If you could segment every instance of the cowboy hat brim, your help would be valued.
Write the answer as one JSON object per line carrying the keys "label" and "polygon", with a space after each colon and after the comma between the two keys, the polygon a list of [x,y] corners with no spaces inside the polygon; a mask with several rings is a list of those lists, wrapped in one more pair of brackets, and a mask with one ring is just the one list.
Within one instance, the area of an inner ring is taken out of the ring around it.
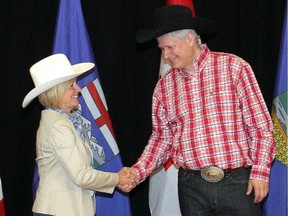
{"label": "cowboy hat brim", "polygon": [[78,64],[72,65],[72,68],[75,73],[75,74],[70,75],[61,77],[50,81],[36,87],[29,92],[25,97],[22,103],[22,107],[24,108],[31,103],[32,100],[44,92],[59,84],[77,77],[93,68],[96,65],[92,63],[80,63]]}
{"label": "cowboy hat brim", "polygon": [[193,29],[200,35],[211,33],[215,31],[215,24],[211,20],[203,18],[197,17],[183,17],[174,20],[165,24],[158,29],[156,30],[151,29],[147,29],[139,30],[136,34],[136,40],[138,43],[142,43],[161,36],[168,33],[179,30],[188,29]]}

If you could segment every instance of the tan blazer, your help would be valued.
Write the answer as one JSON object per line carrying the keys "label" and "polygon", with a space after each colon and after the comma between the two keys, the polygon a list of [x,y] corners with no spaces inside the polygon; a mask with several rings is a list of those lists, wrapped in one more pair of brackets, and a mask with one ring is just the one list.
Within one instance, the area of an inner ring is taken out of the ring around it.
{"label": "tan blazer", "polygon": [[94,216],[95,210],[95,196],[91,195],[95,191],[109,193],[113,193],[115,187],[118,183],[118,174],[98,171],[91,167],[92,155],[91,150],[87,143],[83,142],[69,119],[52,110],[43,110],[41,116],[40,125],[37,132],[36,150],[37,156],[36,161],[38,165],[40,181],[33,207],[32,212],[49,214],[59,216]]}

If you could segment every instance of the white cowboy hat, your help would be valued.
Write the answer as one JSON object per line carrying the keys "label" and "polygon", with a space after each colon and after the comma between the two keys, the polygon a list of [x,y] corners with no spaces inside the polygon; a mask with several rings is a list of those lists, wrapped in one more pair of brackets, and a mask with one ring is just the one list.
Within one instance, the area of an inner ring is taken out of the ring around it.
{"label": "white cowboy hat", "polygon": [[74,78],[88,71],[93,68],[95,64],[86,62],[73,65],[72,66],[68,59],[64,54],[55,54],[41,60],[33,65],[30,69],[30,74],[34,82],[35,88],[30,91],[25,97],[23,101],[22,106],[24,108],[36,97],[47,90],[59,84]]}

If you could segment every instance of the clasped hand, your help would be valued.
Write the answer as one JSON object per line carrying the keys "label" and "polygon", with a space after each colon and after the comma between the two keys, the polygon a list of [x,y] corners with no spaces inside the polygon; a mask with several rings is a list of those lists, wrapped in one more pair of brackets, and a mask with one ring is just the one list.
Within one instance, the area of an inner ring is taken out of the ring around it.
{"label": "clasped hand", "polygon": [[123,167],[118,173],[119,178],[119,182],[117,186],[118,188],[124,192],[129,192],[134,188],[140,183],[139,177],[137,173],[134,168]]}

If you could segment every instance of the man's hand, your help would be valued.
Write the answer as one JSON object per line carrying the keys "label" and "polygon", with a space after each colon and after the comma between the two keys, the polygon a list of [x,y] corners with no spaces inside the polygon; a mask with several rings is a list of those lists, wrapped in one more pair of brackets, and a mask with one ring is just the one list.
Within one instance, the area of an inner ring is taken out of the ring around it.
{"label": "man's hand", "polygon": [[119,178],[119,182],[117,186],[118,188],[124,192],[129,192],[139,184],[140,182],[138,175],[134,168],[123,167],[118,173]]}
{"label": "man's hand", "polygon": [[264,181],[254,179],[250,179],[248,183],[247,193],[245,194],[250,195],[254,189],[254,196],[255,194],[254,203],[259,203],[267,196],[269,189],[269,183]]}

